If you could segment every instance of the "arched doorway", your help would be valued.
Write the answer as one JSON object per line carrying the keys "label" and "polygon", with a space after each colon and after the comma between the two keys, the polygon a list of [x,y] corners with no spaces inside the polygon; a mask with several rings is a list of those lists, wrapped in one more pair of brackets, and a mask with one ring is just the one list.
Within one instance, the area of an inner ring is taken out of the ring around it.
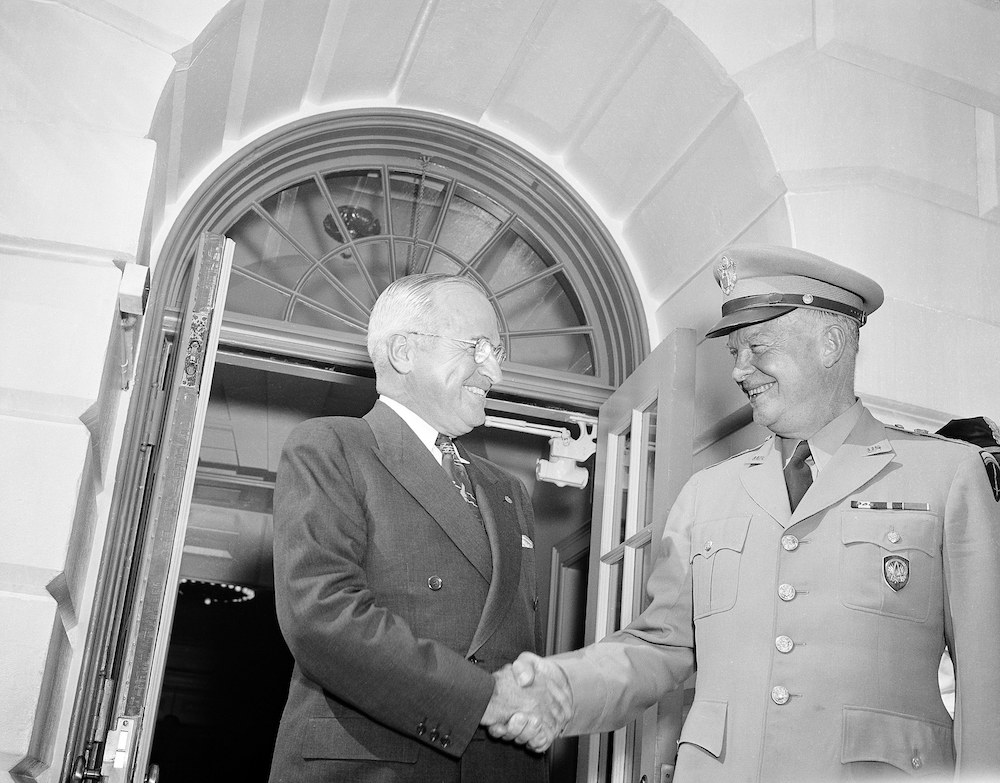
{"label": "arched doorway", "polygon": [[[282,673],[275,675],[276,689],[259,689],[254,704],[270,703],[268,715],[256,714],[252,731],[232,717],[247,715],[235,693],[288,664],[270,611],[270,490],[283,437],[298,420],[317,415],[360,415],[376,398],[363,338],[368,312],[378,293],[396,276],[428,270],[472,275],[486,288],[498,312],[511,360],[489,409],[546,425],[590,415],[645,354],[648,344],[636,293],[615,246],[582,201],[559,178],[511,144],[464,124],[425,114],[389,110],[330,114],[280,130],[228,162],[192,200],[166,242],[154,289],[120,487],[115,503],[115,530],[104,559],[104,613],[88,645],[88,666],[107,686],[85,688],[77,712],[78,736],[99,742],[101,714],[93,705],[103,700],[105,724],[115,714],[131,720],[130,752],[137,768],[144,771],[159,720],[153,759],[180,736],[187,751],[186,781],[203,768],[208,779],[236,771],[230,758],[249,762],[238,774],[265,771],[270,749],[266,727],[276,724]],[[175,345],[187,305],[197,241],[205,230],[230,236],[236,247],[211,394],[207,401],[195,476],[166,470],[164,444],[173,443],[170,382],[183,368]],[[538,485],[533,493],[540,532],[540,594],[547,595],[547,548],[589,521],[589,491]],[[546,454],[547,438],[504,429],[474,433],[472,447],[533,483],[534,460]],[[191,512],[171,529],[157,515],[159,498],[186,490]],[[223,769],[190,764],[195,746],[222,757]]]}

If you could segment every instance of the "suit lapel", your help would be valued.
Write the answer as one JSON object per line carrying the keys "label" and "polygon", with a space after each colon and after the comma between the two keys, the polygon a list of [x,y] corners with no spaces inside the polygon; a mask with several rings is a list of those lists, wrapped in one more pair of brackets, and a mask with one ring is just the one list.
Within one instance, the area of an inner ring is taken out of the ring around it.
{"label": "suit lapel", "polygon": [[745,489],[755,503],[783,527],[787,527],[789,523],[790,510],[782,468],[781,452],[777,445],[777,439],[773,437],[756,449],[747,453],[742,457],[745,461],[740,473],[740,479]]}
{"label": "suit lapel", "polygon": [[493,561],[493,577],[479,624],[468,652],[470,656],[481,647],[498,628],[509,610],[518,592],[521,575],[521,530],[512,499],[502,491],[506,484],[489,468],[474,457],[468,467],[492,549]]}
{"label": "suit lapel", "polygon": [[400,417],[383,403],[376,403],[375,407],[364,417],[373,430],[378,446],[376,454],[386,468],[405,490],[418,501],[488,582],[493,558],[489,541],[482,534],[474,513],[454,489],[449,478],[429,451]]}
{"label": "suit lapel", "polygon": [[893,459],[894,451],[887,439],[884,426],[873,417],[868,410],[864,409],[861,418],[845,441],[803,497],[791,518],[792,525],[839,502],[880,473]]}

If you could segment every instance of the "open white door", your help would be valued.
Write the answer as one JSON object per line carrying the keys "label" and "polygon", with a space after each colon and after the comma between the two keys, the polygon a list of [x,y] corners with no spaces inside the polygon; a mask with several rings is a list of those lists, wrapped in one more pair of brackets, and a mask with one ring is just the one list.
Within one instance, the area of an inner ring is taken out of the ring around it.
{"label": "open white door", "polygon": [[99,640],[101,687],[93,689],[93,703],[87,705],[87,748],[76,758],[70,779],[126,783],[156,779],[155,770],[147,777],[147,763],[175,604],[181,549],[187,522],[235,243],[224,236],[206,232],[202,235],[193,267],[191,288],[183,323],[176,344],[165,346],[161,385],[166,409],[159,409],[166,422],[164,431],[172,434],[168,442],[144,444],[147,468],[135,490],[135,502],[123,504],[121,514],[139,514],[135,540],[123,542],[121,551],[130,553],[125,563],[108,563],[117,570],[109,585],[114,586]]}
{"label": "open white door", "polygon": [[[695,372],[695,333],[691,330],[675,330],[643,362],[600,409],[594,495],[586,642],[591,643],[627,625],[648,603],[645,587],[670,507],[691,472],[693,447]],[[590,737],[581,743],[578,779],[583,783],[661,783],[671,773],[680,721],[681,694],[670,694],[661,705],[653,707],[632,724],[615,732]]]}

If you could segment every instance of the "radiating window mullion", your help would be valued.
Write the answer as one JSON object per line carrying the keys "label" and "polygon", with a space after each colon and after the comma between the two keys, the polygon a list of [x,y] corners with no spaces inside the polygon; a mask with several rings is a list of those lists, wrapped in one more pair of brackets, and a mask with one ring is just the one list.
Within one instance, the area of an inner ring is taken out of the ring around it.
{"label": "radiating window mullion", "polygon": [[[263,219],[284,237],[300,255],[311,263],[313,267],[313,271],[317,271],[324,276],[333,287],[362,312],[366,313],[370,312],[370,308],[364,304],[345,286],[333,275],[278,223],[261,207],[256,202],[251,206],[255,213]],[[310,275],[306,274],[302,276],[295,290],[295,297],[301,297],[301,289]]]}
{"label": "radiating window mullion", "polygon": [[393,239],[396,235],[392,207],[392,183],[388,164],[382,164],[380,168],[383,183],[384,212],[386,219],[386,231],[389,238],[389,272],[390,280],[394,281],[399,278],[397,263],[397,250],[396,243]]}
{"label": "radiating window mullion", "polygon": [[[436,224],[428,235],[428,251],[425,255],[423,266],[419,272],[426,273],[436,252],[443,253],[455,261],[461,266],[468,268],[468,263],[465,259],[461,259],[437,247],[437,240],[445,222],[448,211],[451,207],[458,182],[454,179],[449,179],[442,201]],[[419,240],[414,236],[413,241],[413,247],[415,252]]]}
{"label": "radiating window mullion", "polygon": [[[379,292],[365,264],[361,262],[361,256],[353,238],[345,223],[342,236],[351,253],[352,260],[367,285],[373,301],[378,297]],[[336,221],[343,223],[338,210],[338,205],[335,203],[323,176],[316,171],[313,176]],[[385,190],[384,181],[381,188]]]}
{"label": "radiating window mullion", "polygon": [[287,307],[282,321],[291,322],[291,307],[296,302],[305,302],[333,318],[340,320],[363,331],[367,330],[367,323],[352,318],[309,296],[276,283],[270,279],[246,269],[234,267],[232,274],[244,277],[279,292],[288,294],[290,298],[290,303]]}
{"label": "radiating window mullion", "polygon": [[565,270],[564,264],[558,262],[548,267],[544,271],[523,279],[501,290],[495,292],[495,296],[499,298],[541,280],[554,275]]}
{"label": "radiating window mullion", "polygon": [[[478,272],[477,268],[488,251],[492,250],[501,239],[505,233],[517,220],[517,215],[512,213],[508,218],[499,225],[493,234],[468,261],[468,264],[473,270]],[[493,297],[499,297],[501,292],[496,292]],[[515,288],[518,286],[514,286],[510,288]]]}

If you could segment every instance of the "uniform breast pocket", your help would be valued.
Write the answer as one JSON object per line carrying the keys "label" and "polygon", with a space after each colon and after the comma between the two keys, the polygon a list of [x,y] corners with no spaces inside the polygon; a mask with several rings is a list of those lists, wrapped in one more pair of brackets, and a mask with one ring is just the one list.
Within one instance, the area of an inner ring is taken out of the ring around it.
{"label": "uniform breast pocket", "polygon": [[861,510],[842,513],[841,600],[844,605],[854,609],[920,622],[928,618],[932,596],[941,594],[941,527],[936,515],[924,512],[888,511],[869,511]]}
{"label": "uniform breast pocket", "polygon": [[741,559],[751,517],[743,516],[711,520],[693,526],[690,559],[692,571],[694,620],[713,614],[731,609],[736,603]]}

